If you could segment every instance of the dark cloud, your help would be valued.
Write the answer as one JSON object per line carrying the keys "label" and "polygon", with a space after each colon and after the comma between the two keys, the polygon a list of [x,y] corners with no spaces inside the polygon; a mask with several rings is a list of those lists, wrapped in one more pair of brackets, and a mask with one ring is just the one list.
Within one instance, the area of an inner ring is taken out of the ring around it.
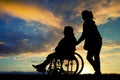
{"label": "dark cloud", "polygon": [[[58,38],[54,37],[58,34],[56,34],[56,30],[55,32],[54,29],[51,28],[51,29],[44,25],[41,25],[36,22],[32,22],[30,23],[29,21],[29,24],[26,22],[17,18],[15,18],[5,15],[9,18],[6,18],[3,16],[5,18],[1,18],[0,21],[1,26],[0,27],[0,56],[4,56],[15,55],[19,54],[23,52],[43,52],[47,51],[51,48],[51,44],[52,45],[56,44],[53,42]],[[49,46],[45,46],[48,45],[49,45]]]}

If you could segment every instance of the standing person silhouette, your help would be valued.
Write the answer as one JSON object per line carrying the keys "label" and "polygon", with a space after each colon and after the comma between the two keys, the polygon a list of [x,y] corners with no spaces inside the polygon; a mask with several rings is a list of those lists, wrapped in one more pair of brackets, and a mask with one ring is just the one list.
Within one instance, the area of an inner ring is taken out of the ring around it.
{"label": "standing person silhouette", "polygon": [[36,65],[31,65],[36,69],[37,69],[38,72],[44,72],[47,70],[45,69],[47,65],[51,62],[53,58],[59,58],[63,60],[65,58],[73,58],[74,56],[76,45],[77,42],[73,32],[73,28],[70,26],[65,26],[64,30],[63,34],[64,32],[64,36],[60,41],[55,49],[55,52],[51,54],[49,54],[44,62],[40,64]]}
{"label": "standing person silhouette", "polygon": [[95,71],[95,74],[101,74],[100,65],[100,59],[99,55],[100,57],[100,52],[102,45],[102,38],[99,32],[95,23],[93,19],[93,15],[91,11],[85,10],[81,13],[81,14],[84,21],[83,26],[83,31],[81,36],[78,40],[77,44],[78,44],[82,41],[85,40],[84,47],[85,50],[87,50],[87,57],[86,57],[89,62],[92,66]]}

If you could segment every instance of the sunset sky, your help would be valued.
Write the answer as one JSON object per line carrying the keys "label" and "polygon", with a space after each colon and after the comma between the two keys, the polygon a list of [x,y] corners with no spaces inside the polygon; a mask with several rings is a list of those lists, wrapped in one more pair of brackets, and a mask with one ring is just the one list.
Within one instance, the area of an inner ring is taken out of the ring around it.
{"label": "sunset sky", "polygon": [[[94,15],[94,20],[103,39],[103,43],[101,52],[100,56],[101,60],[101,69],[102,73],[116,73],[120,74],[120,0],[0,0],[0,72],[19,71],[27,72],[31,71],[36,72],[34,68],[30,65],[34,64],[38,64],[44,61],[47,55],[53,52],[58,43],[63,37],[63,31],[64,27],[68,25],[73,27],[74,29],[74,33],[77,40],[81,35],[82,31],[82,27],[83,21],[81,15],[82,11],[87,9],[92,11]],[[85,74],[90,73],[94,73],[94,72],[91,66],[86,59],[86,53],[87,53],[83,48],[84,40],[82,43],[76,46],[76,52],[79,53],[83,57],[85,65],[83,70],[82,73]]]}

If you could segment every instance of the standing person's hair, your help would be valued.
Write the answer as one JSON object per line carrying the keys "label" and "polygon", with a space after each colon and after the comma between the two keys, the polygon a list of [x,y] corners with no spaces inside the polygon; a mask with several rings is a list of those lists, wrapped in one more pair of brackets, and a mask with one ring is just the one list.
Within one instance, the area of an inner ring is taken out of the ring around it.
{"label": "standing person's hair", "polygon": [[93,19],[94,18],[93,15],[92,11],[86,10],[85,10],[80,14],[82,14],[82,18],[85,20]]}

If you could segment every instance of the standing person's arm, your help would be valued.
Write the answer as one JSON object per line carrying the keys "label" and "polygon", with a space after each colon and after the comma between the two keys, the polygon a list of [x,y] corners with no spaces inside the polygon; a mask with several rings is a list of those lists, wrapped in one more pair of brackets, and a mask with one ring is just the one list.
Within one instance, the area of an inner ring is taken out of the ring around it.
{"label": "standing person's arm", "polygon": [[85,39],[86,32],[85,29],[84,25],[85,26],[83,23],[83,31],[81,37],[78,39],[77,44],[78,44]]}
{"label": "standing person's arm", "polygon": [[77,44],[78,44],[85,39],[84,37],[84,33],[82,33],[81,37],[78,39]]}

